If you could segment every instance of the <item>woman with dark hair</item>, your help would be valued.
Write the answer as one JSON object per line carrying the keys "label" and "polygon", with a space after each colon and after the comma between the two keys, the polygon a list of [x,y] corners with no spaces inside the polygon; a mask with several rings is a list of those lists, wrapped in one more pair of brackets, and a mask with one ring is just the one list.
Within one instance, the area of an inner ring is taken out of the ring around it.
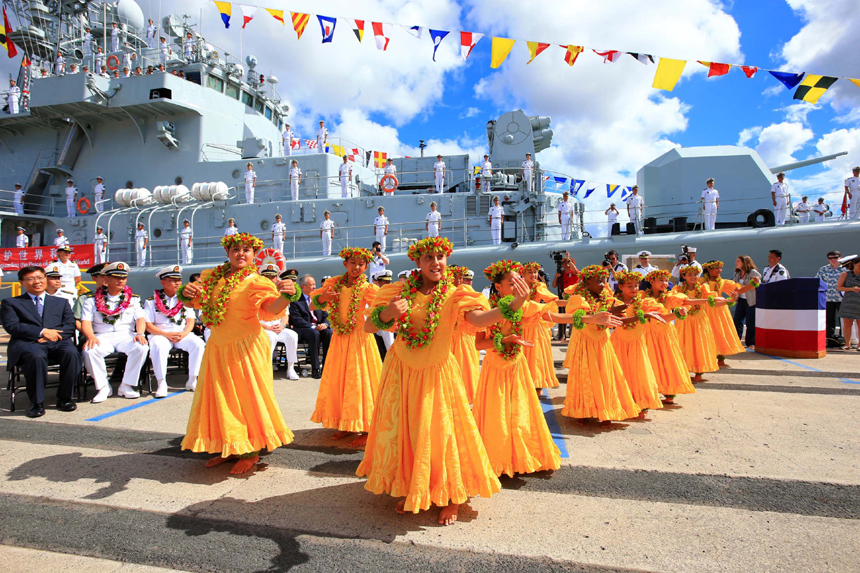
{"label": "woman with dark hair", "polygon": [[739,295],[733,317],[734,324],[740,339],[743,335],[744,324],[746,324],[745,345],[750,349],[754,349],[755,341],[755,314],[756,294],[755,287],[760,285],[762,276],[751,258],[746,255],[739,255],[736,260],[736,268],[732,280],[743,288],[752,284],[753,288]]}
{"label": "woman with dark hair", "polygon": [[[842,260],[846,271],[839,278],[836,289],[844,294],[839,313],[842,323],[842,333],[845,343],[844,350],[850,350],[852,333],[855,322],[857,323],[858,333],[860,333],[860,259],[855,255]],[[857,350],[860,351],[860,345]]]}

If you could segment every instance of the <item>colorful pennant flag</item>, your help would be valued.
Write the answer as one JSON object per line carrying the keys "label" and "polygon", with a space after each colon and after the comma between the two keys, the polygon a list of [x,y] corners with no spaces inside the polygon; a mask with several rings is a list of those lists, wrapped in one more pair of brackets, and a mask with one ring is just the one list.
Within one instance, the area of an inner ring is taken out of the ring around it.
{"label": "colorful pennant flag", "polygon": [[797,74],[784,72],[770,71],[769,73],[782,83],[789,90],[797,86],[801,81],[803,79],[804,73]]}
{"label": "colorful pennant flag", "polygon": [[536,57],[551,45],[547,43],[531,42],[530,40],[527,44],[530,56],[530,58],[527,64],[530,64]]}
{"label": "colorful pennant flag", "polygon": [[626,196],[631,193],[631,187],[627,186],[626,186],[622,189],[621,200],[625,201]]}
{"label": "colorful pennant flag", "polygon": [[460,31],[461,47],[461,58],[465,61],[469,56],[477,43],[484,35],[480,33],[466,32]]}
{"label": "colorful pennant flag", "polygon": [[612,50],[601,52],[596,50],[592,50],[596,54],[600,56],[604,57],[604,63],[613,63],[617,62],[623,52]]}
{"label": "colorful pennant flag", "polygon": [[596,187],[588,189],[587,189],[585,194],[583,198],[586,199],[596,190]]}
{"label": "colorful pennant flag", "polygon": [[[228,30],[232,11],[232,6],[230,2],[215,1],[214,3],[219,11],[221,16],[222,21]],[[5,44],[5,33],[4,35],[4,46]]]}
{"label": "colorful pennant flag", "polygon": [[570,191],[575,198],[577,194],[582,187],[585,183],[585,180],[571,179],[570,186]]}
{"label": "colorful pennant flag", "polygon": [[364,29],[365,20],[353,20],[353,31],[355,35],[360,43],[363,41]]}
{"label": "colorful pennant flag", "polygon": [[309,149],[315,149],[318,147],[317,140],[313,139],[314,140],[305,140],[305,147]]}
{"label": "colorful pennant flag", "polygon": [[492,37],[491,62],[491,68],[498,69],[508,56],[516,40],[506,38]]}
{"label": "colorful pennant flag", "polygon": [[17,56],[17,49],[14,43],[9,39],[8,35],[12,33],[13,31],[8,19],[6,12],[5,3],[3,9],[3,29],[0,33],[0,41],[6,49],[10,58]]}
{"label": "colorful pennant flag", "polygon": [[758,69],[758,67],[752,66],[741,66],[742,71],[744,72],[747,78],[753,78],[753,76],[757,73]]}
{"label": "colorful pennant flag", "polygon": [[356,158],[360,157],[359,149],[357,148],[353,148],[353,150],[352,148],[347,156],[349,162],[356,162]]}
{"label": "colorful pennant flag", "polygon": [[332,43],[336,25],[336,18],[317,15],[321,27],[322,37],[322,43]]}
{"label": "colorful pennant flag", "polygon": [[814,104],[818,102],[819,98],[839,79],[835,77],[832,77],[808,74],[803,80],[798,87],[792,99],[800,100]]}
{"label": "colorful pennant flag", "polygon": [[293,26],[295,31],[297,35],[297,39],[300,40],[306,28],[309,21],[309,14],[306,14],[291,12],[291,17]]}
{"label": "colorful pennant flag", "polygon": [[387,163],[387,153],[375,151],[373,153],[374,163],[375,167],[380,168],[384,168]]}
{"label": "colorful pennant flag", "polygon": [[414,37],[419,39],[422,37],[424,28],[420,26],[401,26],[405,31]]}
{"label": "colorful pennant flag", "polygon": [[333,145],[331,146],[332,150],[332,153],[337,156],[342,157],[346,155],[346,151],[345,151],[344,147],[337,145]]}
{"label": "colorful pennant flag", "polygon": [[434,44],[433,55],[433,60],[435,63],[436,53],[438,48],[442,41],[449,33],[448,31],[442,31],[429,29],[429,33],[431,38]]}
{"label": "colorful pennant flag", "polygon": [[377,22],[373,22],[372,27],[374,34],[377,47],[379,50],[384,51],[386,50],[390,40],[385,33],[384,24]]}
{"label": "colorful pennant flag", "polygon": [[564,46],[560,46],[566,50],[564,61],[570,66],[574,65],[580,53],[582,53],[584,49],[582,46],[578,46],[570,45]]}
{"label": "colorful pennant flag", "polygon": [[264,9],[277,20],[285,25],[284,12],[283,10],[279,10],[266,8]]}
{"label": "colorful pennant flag", "polygon": [[709,68],[708,78],[709,77],[719,76],[726,75],[729,71],[732,65],[728,64],[716,63],[703,61],[697,61],[701,64]]}
{"label": "colorful pennant flag", "polygon": [[616,192],[619,189],[620,185],[616,185],[608,184],[606,185],[607,189],[607,198],[611,198]]}
{"label": "colorful pennant flag", "polygon": [[650,54],[636,53],[628,52],[628,54],[641,63],[646,65],[655,63],[653,56],[649,55]]}
{"label": "colorful pennant flag", "polygon": [[301,148],[301,139],[299,138],[292,138],[291,141],[291,148],[297,150]]}
{"label": "colorful pennant flag", "polygon": [[242,4],[237,4],[239,7],[243,15],[243,20],[242,29],[245,29],[245,27],[253,18],[257,10],[257,6],[250,6]]}
{"label": "colorful pennant flag", "polygon": [[672,91],[682,75],[686,62],[685,60],[679,60],[660,57],[652,88],[658,89]]}
{"label": "colorful pennant flag", "polygon": [[850,82],[859,87],[860,87],[860,79],[849,79]]}

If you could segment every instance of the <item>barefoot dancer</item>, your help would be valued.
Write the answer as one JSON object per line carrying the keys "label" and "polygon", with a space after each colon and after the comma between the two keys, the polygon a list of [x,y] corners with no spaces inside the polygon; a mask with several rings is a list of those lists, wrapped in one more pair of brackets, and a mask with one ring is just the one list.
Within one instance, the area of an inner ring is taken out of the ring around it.
{"label": "barefoot dancer", "polygon": [[706,313],[701,311],[703,305],[714,306],[727,303],[722,299],[717,301],[707,286],[698,282],[699,269],[689,265],[681,268],[679,272],[681,282],[673,288],[672,293],[684,295],[688,297],[686,304],[694,307],[688,311],[686,319],[677,324],[680,345],[689,371],[694,372],[693,382],[700,382],[704,381],[701,374],[707,372],[714,372],[718,370],[716,358],[716,345],[712,327]]}
{"label": "barefoot dancer", "polygon": [[[542,320],[538,315],[524,320],[523,325],[523,338],[531,342],[535,345],[522,347],[538,396],[544,388],[554,388],[559,387],[559,381],[556,375],[551,343],[552,337],[550,328],[552,323]],[[541,267],[539,263],[531,262],[523,266],[523,277],[530,286],[530,301],[537,303],[554,303],[556,307],[564,305],[566,301],[549,292],[544,283],[538,279],[538,273]]]}
{"label": "barefoot dancer", "polygon": [[[398,327],[398,337],[390,348],[384,366],[372,425],[364,458],[357,471],[357,476],[367,476],[366,490],[378,494],[385,493],[406,499],[398,502],[395,509],[398,513],[426,511],[433,504],[442,507],[438,522],[447,526],[457,520],[458,506],[476,494],[488,498],[500,490],[500,484],[492,469],[469,407],[459,368],[451,349],[453,333],[462,328],[485,329],[502,320],[501,309],[489,310],[487,299],[464,285],[455,289],[446,274],[447,260],[453,250],[449,239],[435,237],[421,240],[409,248],[408,255],[418,266],[405,283],[396,283],[380,289],[365,327],[367,332]],[[509,305],[512,311],[518,311],[524,298]]]}
{"label": "barefoot dancer", "polygon": [[651,303],[660,309],[656,311],[663,316],[664,322],[650,321],[645,326],[645,335],[649,358],[657,381],[658,389],[664,396],[663,404],[674,404],[674,399],[677,394],[686,394],[695,393],[695,389],[691,382],[684,356],[678,340],[677,330],[671,321],[675,319],[680,320],[686,319],[687,309],[683,305],[688,297],[675,293],[666,293],[671,273],[665,270],[657,270],[647,274],[645,279],[652,286],[644,293]]}
{"label": "barefoot dancer", "polygon": [[501,310],[504,320],[477,335],[477,348],[487,350],[474,403],[473,414],[484,443],[493,470],[497,476],[532,473],[538,471],[554,470],[560,468],[560,453],[550,434],[539,399],[533,390],[534,386],[522,349],[532,343],[522,338],[525,320],[534,318],[542,322],[547,319],[571,322],[572,316],[553,313],[555,305],[551,303],[547,305],[528,301],[517,312],[510,309],[516,297],[526,299],[530,294],[529,286],[519,274],[523,267],[517,262],[504,260],[487,267],[483,273],[491,283],[490,306]]}
{"label": "barefoot dancer", "polygon": [[725,362],[725,356],[743,353],[744,349],[738,336],[729,307],[734,306],[739,295],[754,288],[750,285],[743,287],[734,281],[722,279],[720,275],[724,265],[722,261],[709,261],[703,265],[704,275],[698,280],[708,286],[709,290],[719,299],[726,294],[729,298],[727,304],[713,307],[706,308],[706,313],[710,321],[715,338],[718,366],[720,368],[730,368]]}
{"label": "barefoot dancer", "polygon": [[[455,358],[460,367],[463,381],[469,404],[473,404],[476,389],[479,381],[480,365],[480,355],[476,345],[476,335],[473,329],[465,328],[455,330],[452,342],[452,350]],[[453,265],[449,267],[453,286],[458,287],[463,284],[463,276],[469,269],[465,267]]]}
{"label": "barefoot dancer", "polygon": [[621,327],[615,328],[611,336],[611,342],[635,402],[642,410],[638,417],[643,420],[648,409],[662,409],[656,377],[649,358],[645,334],[648,321],[663,322],[663,318],[658,313],[660,307],[644,297],[644,293],[639,292],[639,284],[643,277],[639,273],[619,271],[614,275],[618,284],[620,302],[627,305]]}
{"label": "barefoot dancer", "polygon": [[321,288],[311,293],[313,308],[329,312],[329,319],[334,330],[321,380],[315,410],[310,420],[327,428],[338,430],[331,438],[335,441],[355,432],[361,433],[349,446],[358,448],[364,446],[373,417],[374,405],[382,364],[374,337],[364,331],[366,310],[376,295],[378,287],[367,282],[365,273],[369,261],[373,260],[373,256],[369,250],[361,248],[343,248],[340,253],[346,272],[326,280]]}
{"label": "barefoot dancer", "polygon": [[255,252],[264,246],[262,241],[248,234],[241,233],[221,239],[229,260],[221,266],[203,272],[201,282],[189,283],[179,290],[178,295],[185,305],[203,310],[202,319],[211,332],[204,354],[186,432],[181,447],[196,452],[218,453],[206,465],[212,467],[229,460],[238,458],[230,472],[236,474],[247,472],[257,464],[259,451],[264,447],[270,450],[291,442],[294,436],[285,423],[273,394],[273,381],[269,341],[258,320],[273,320],[282,316],[290,301],[298,298],[293,281],[271,281],[259,275],[255,263]]}
{"label": "barefoot dancer", "polygon": [[591,265],[581,270],[581,282],[567,289],[572,296],[567,302],[566,310],[573,315],[574,334],[571,338],[563,365],[570,369],[562,415],[574,418],[596,418],[607,424],[614,420],[622,420],[636,417],[640,411],[633,398],[610,340],[608,327],[619,327],[623,322],[614,314],[624,310],[623,305],[615,309],[616,300],[605,287],[609,272],[601,266]]}

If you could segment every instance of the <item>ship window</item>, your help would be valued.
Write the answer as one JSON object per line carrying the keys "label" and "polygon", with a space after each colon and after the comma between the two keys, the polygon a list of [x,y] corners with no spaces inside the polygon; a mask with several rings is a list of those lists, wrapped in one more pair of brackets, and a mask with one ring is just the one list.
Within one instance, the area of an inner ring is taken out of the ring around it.
{"label": "ship window", "polygon": [[260,224],[261,230],[265,231],[270,229],[271,225],[269,221],[264,219],[265,220],[262,220]]}
{"label": "ship window", "polygon": [[190,72],[186,72],[185,77],[186,80],[199,85],[202,85],[201,72],[194,72],[188,71]]}
{"label": "ship window", "polygon": [[265,110],[265,116],[267,119],[271,119],[272,117],[272,109],[268,107],[266,107]]}
{"label": "ship window", "polygon": [[239,179],[239,178],[241,174],[239,170],[237,169],[232,172],[233,179]]}
{"label": "ship window", "polygon": [[234,99],[239,99],[239,87],[236,85],[228,83],[226,89],[226,95]]}
{"label": "ship window", "polygon": [[243,91],[241,95],[241,99],[244,104],[250,107],[253,107],[253,97],[248,93]]}
{"label": "ship window", "polygon": [[262,101],[258,100],[257,100],[254,107],[255,107],[256,111],[262,114],[263,112],[264,105]]}
{"label": "ship window", "polygon": [[162,229],[158,228],[156,228],[155,230],[154,228],[153,234],[155,238],[160,238],[162,234]]}
{"label": "ship window", "polygon": [[207,75],[207,86],[212,89],[219,92],[223,92],[224,82],[223,80],[212,75]]}
{"label": "ship window", "polygon": [[180,185],[183,183],[183,179],[181,176],[177,176],[175,179],[175,183],[176,185]]}

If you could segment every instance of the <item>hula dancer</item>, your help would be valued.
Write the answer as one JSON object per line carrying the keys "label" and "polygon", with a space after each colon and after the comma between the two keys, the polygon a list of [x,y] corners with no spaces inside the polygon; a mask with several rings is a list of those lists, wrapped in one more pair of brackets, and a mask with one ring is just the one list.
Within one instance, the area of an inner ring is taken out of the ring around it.
{"label": "hula dancer", "polygon": [[338,430],[331,438],[337,440],[356,432],[361,434],[349,445],[356,448],[364,446],[373,417],[374,405],[382,364],[373,334],[364,331],[367,309],[379,290],[377,286],[369,283],[366,278],[367,265],[374,258],[369,250],[362,248],[343,248],[340,253],[346,272],[325,281],[321,288],[311,292],[313,308],[328,312],[331,325],[334,331],[322,375],[316,405],[310,420],[327,428]]}
{"label": "hula dancer", "polygon": [[595,418],[607,425],[613,420],[622,420],[636,417],[641,409],[635,403],[610,340],[608,328],[621,326],[622,322],[614,313],[620,313],[625,307],[615,308],[616,300],[606,287],[609,272],[600,265],[590,265],[581,270],[581,282],[565,290],[571,296],[567,303],[566,310],[572,313],[575,334],[570,340],[563,366],[570,369],[562,415],[578,419]]}
{"label": "hula dancer", "polygon": [[224,237],[221,242],[227,252],[228,262],[202,273],[201,282],[188,283],[177,292],[184,305],[202,310],[202,320],[212,331],[205,350],[182,449],[219,454],[207,462],[207,467],[213,467],[231,459],[237,459],[230,473],[239,474],[251,470],[259,460],[258,452],[264,447],[270,450],[291,442],[294,436],[285,423],[273,394],[273,379],[269,341],[260,324],[260,319],[273,320],[282,316],[290,301],[299,297],[292,281],[271,281],[259,275],[255,263],[255,252],[264,247],[263,241],[248,234],[242,233]]}
{"label": "hula dancer", "polygon": [[645,293],[649,303],[659,308],[655,311],[662,315],[664,322],[650,320],[645,326],[645,337],[650,361],[657,380],[658,389],[664,396],[663,404],[674,404],[674,399],[677,394],[689,394],[695,392],[678,338],[677,330],[671,321],[675,319],[680,320],[686,319],[687,309],[684,305],[688,298],[682,294],[666,292],[671,275],[667,270],[656,270],[647,274],[645,279],[652,286]]}
{"label": "hula dancer", "polygon": [[[458,329],[453,333],[452,350],[456,360],[460,366],[463,381],[469,404],[472,405],[479,379],[480,367],[480,354],[476,346],[476,335],[474,329]],[[463,276],[469,270],[465,267],[452,265],[448,267],[450,273],[453,286],[458,287],[463,284]]]}
{"label": "hula dancer", "polygon": [[[552,340],[551,329],[551,322],[543,321],[538,315],[523,320],[523,339],[533,342],[534,346],[524,346],[523,350],[538,396],[544,388],[554,388],[559,387],[559,381],[556,374],[551,344]],[[566,304],[567,300],[561,300],[549,291],[544,283],[537,278],[541,267],[539,263],[531,262],[523,266],[522,276],[530,287],[530,301],[537,303],[554,303],[555,309]]]}
{"label": "hula dancer", "polygon": [[709,261],[703,265],[703,275],[699,281],[706,285],[716,297],[721,298],[725,295],[729,298],[725,305],[705,308],[711,324],[716,344],[718,368],[730,368],[725,362],[725,356],[743,353],[744,349],[741,343],[730,312],[728,307],[736,304],[738,295],[755,288],[749,285],[745,287],[731,280],[722,279],[720,275],[725,264],[721,261]]}
{"label": "hula dancer", "polygon": [[477,335],[477,347],[487,351],[482,367],[473,410],[473,414],[484,443],[492,468],[497,476],[531,473],[538,471],[554,470],[560,468],[560,453],[550,434],[538,396],[533,392],[534,384],[522,348],[531,346],[531,342],[523,338],[525,320],[572,320],[572,316],[553,313],[555,305],[528,301],[516,312],[509,310],[516,294],[521,291],[529,292],[528,285],[521,277],[522,266],[514,261],[502,260],[486,268],[483,272],[491,283],[490,307],[501,309],[503,320]]}
{"label": "hula dancer", "polygon": [[699,283],[699,270],[695,266],[686,265],[679,270],[681,282],[673,288],[672,293],[683,295],[687,297],[686,305],[694,305],[687,313],[687,318],[677,325],[680,345],[689,371],[694,372],[693,382],[700,382],[704,381],[701,374],[707,372],[714,372],[718,370],[716,357],[717,353],[714,335],[707,313],[703,312],[701,307],[705,305],[713,307],[720,304],[727,304],[723,299],[717,300],[706,284]]}
{"label": "hula dancer", "polygon": [[[458,365],[451,350],[454,331],[467,328],[477,331],[489,327],[502,319],[502,309],[490,310],[487,299],[464,285],[454,289],[447,273],[447,260],[453,250],[449,239],[433,237],[421,240],[409,248],[408,255],[418,266],[406,283],[395,283],[379,290],[365,332],[398,328],[398,335],[386,358],[365,455],[356,475],[369,477],[364,489],[377,494],[387,493],[395,497],[406,497],[395,506],[396,513],[419,512],[434,504],[442,508],[438,522],[446,526],[456,521],[459,505],[475,495],[490,497],[501,489],[492,468],[469,406]],[[517,312],[529,294],[525,289],[507,307],[507,312]]]}
{"label": "hula dancer", "polygon": [[639,273],[620,271],[615,274],[618,285],[620,302],[628,306],[624,312],[623,324],[619,327],[615,328],[611,336],[611,342],[635,402],[642,410],[638,416],[644,420],[647,410],[662,408],[656,377],[649,357],[645,335],[648,322],[664,322],[659,313],[659,306],[654,304],[639,291],[639,284],[643,277]]}

